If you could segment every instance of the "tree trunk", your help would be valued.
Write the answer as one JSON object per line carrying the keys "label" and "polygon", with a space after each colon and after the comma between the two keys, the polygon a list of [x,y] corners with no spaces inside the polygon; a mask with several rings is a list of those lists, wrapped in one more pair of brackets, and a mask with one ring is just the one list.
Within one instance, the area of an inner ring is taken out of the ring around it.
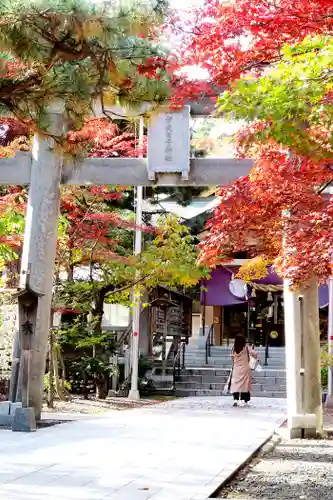
{"label": "tree trunk", "polygon": [[[102,324],[104,309],[104,305],[105,293],[102,288],[95,296],[95,301],[94,307],[92,310],[93,334],[95,336],[99,336],[102,332]],[[105,399],[107,395],[106,391],[106,387],[105,377],[96,380],[96,399]],[[94,344],[93,349],[93,357],[96,357],[96,347]]]}
{"label": "tree trunk", "polygon": [[18,287],[19,277],[20,263],[21,263],[20,259],[18,259],[7,263],[6,266],[6,273],[5,288],[14,289]]}
{"label": "tree trunk", "polygon": [[99,399],[106,399],[107,395],[107,386],[106,382],[105,377],[103,377],[96,381],[96,398]]}
{"label": "tree trunk", "polygon": [[104,301],[106,293],[104,292],[103,287],[102,289],[98,291],[95,295],[94,302],[94,306],[92,310],[92,317],[93,331],[94,335],[100,335],[102,331],[102,323],[104,311]]}
{"label": "tree trunk", "polygon": [[74,282],[74,266],[72,265],[70,265],[68,271],[67,276],[67,280],[70,282]]}

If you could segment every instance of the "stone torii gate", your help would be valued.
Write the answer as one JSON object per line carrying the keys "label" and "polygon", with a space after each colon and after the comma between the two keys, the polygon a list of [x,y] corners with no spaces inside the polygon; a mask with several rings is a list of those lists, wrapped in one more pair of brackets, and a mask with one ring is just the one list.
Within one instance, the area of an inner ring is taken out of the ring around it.
{"label": "stone torii gate", "polygon": [[[82,185],[103,185],[112,184],[142,186],[153,185],[173,186],[178,185],[227,185],[239,177],[247,175],[252,166],[252,161],[244,160],[215,158],[191,159],[189,155],[189,131],[190,109],[186,106],[182,111],[172,112],[166,110],[151,120],[148,130],[148,158],[112,159],[88,158],[78,163],[65,163],[61,155],[55,151],[53,139],[35,135],[31,154],[18,152],[14,158],[0,160],[0,184],[29,184],[29,190],[20,278],[20,289],[24,290],[27,286],[38,295],[37,315],[34,322],[29,378],[29,404],[35,408],[41,409],[42,389],[49,327],[57,233],[57,225],[61,184]],[[285,289],[285,310],[287,367],[288,416],[290,433],[296,436],[304,429],[319,429],[314,414],[319,412],[318,392],[314,385],[318,381],[314,329],[307,326],[313,333],[303,335],[300,304],[298,295],[290,291],[286,282]],[[49,109],[49,134],[61,135],[64,128],[62,105],[56,104]],[[194,105],[192,111],[196,115],[208,115],[207,111]],[[310,291],[304,293],[303,303],[309,305],[307,298],[316,288],[315,284]],[[120,110],[112,108],[115,118],[124,113]],[[307,406],[304,406],[304,387],[307,394]],[[97,110],[94,115],[103,115]],[[302,360],[306,359],[306,366]]]}

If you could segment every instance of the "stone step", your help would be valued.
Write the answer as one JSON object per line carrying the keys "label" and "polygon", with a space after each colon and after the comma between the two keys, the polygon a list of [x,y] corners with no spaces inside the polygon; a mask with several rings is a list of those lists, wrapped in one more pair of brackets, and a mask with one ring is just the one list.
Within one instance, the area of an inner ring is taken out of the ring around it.
{"label": "stone step", "polygon": [[[233,349],[234,348],[223,348],[219,346],[211,345],[210,347],[212,351],[216,352],[227,353],[231,353]],[[203,351],[207,348],[206,347],[205,345],[190,345],[190,344],[186,346],[186,350],[194,350]],[[286,349],[269,347],[268,351],[270,352],[268,353],[281,354],[285,354],[285,350]],[[265,352],[265,348],[256,348],[254,349],[258,352]]]}
{"label": "stone step", "polygon": [[[233,349],[233,344],[234,343],[230,342],[229,346],[225,345],[222,346],[214,344],[210,346],[214,348],[214,349],[225,350],[229,350],[229,351]],[[277,346],[269,345],[268,348],[273,351],[282,351],[282,352],[286,350],[286,348],[282,346],[282,347]],[[189,346],[194,347],[200,348],[204,348],[206,344],[201,342],[198,344],[189,344]],[[266,346],[260,345],[262,346],[255,346],[256,350],[264,350]]]}
{"label": "stone step", "polygon": [[[192,367],[186,367],[185,369],[181,370],[181,374],[201,375],[209,373],[212,373],[216,375],[220,374],[229,373],[231,368],[216,367],[208,366],[202,366],[200,367],[194,366]],[[263,367],[262,372],[254,372],[254,377],[261,376],[268,376],[277,377],[287,373],[285,369],[272,369],[268,367]]]}
{"label": "stone step", "polygon": [[[224,364],[231,364],[232,362],[233,361],[229,358],[209,357],[208,358],[208,362]],[[205,363],[206,361],[206,357],[194,356],[185,356],[185,362],[189,363],[192,362],[201,362]],[[285,365],[286,362],[285,359],[279,360],[270,358],[267,361],[268,364],[274,364]],[[265,358],[259,358],[262,364],[265,362]]]}
{"label": "stone step", "polygon": [[[182,383],[200,384],[207,383],[218,383],[223,384],[228,380],[229,374],[214,376],[198,376],[200,375],[194,376],[181,376],[177,378],[177,382]],[[269,386],[273,386],[281,384],[286,385],[286,377],[253,377],[253,383],[256,384]]]}
{"label": "stone step", "polygon": [[[231,369],[232,365],[230,362],[229,364],[225,363],[213,362],[211,361],[207,364],[204,363],[199,361],[193,360],[193,361],[185,363],[186,368],[195,368],[199,369],[200,368],[209,367],[215,369]],[[271,363],[273,364],[268,364],[267,366],[263,365],[261,365],[262,369],[264,369],[269,368],[275,370],[285,370],[286,366],[283,364],[275,364]]]}
{"label": "stone step", "polygon": [[[232,352],[233,351],[219,350],[217,348],[211,347],[211,350],[210,348],[211,353],[217,356],[231,356]],[[204,354],[206,351],[206,349],[189,347],[186,347],[185,352],[186,354],[191,353],[199,353]],[[285,357],[285,352],[275,352],[270,350],[269,352],[269,356],[272,357]],[[257,350],[257,352],[261,355],[265,355],[265,350]]]}
{"label": "stone step", "polygon": [[[216,358],[208,358],[208,364],[215,365],[224,365],[228,366],[232,365],[232,361],[230,360],[220,360]],[[185,358],[185,364],[190,365],[194,363],[198,364],[198,363],[203,365],[207,364],[206,359],[202,358]],[[268,366],[282,366],[280,367],[286,366],[286,362],[280,362],[272,360],[268,360],[267,365]],[[260,360],[261,364],[264,365],[264,360]]]}
{"label": "stone step", "polygon": [[[214,358],[209,357],[207,361],[208,361],[209,364],[232,365],[232,360],[228,359],[224,359]],[[195,363],[199,363],[206,364],[206,358],[192,357],[188,357],[190,358],[185,358],[185,363],[188,364]],[[267,366],[270,365],[285,366],[286,364],[285,360],[267,360]],[[264,366],[265,361],[264,359],[259,358],[260,363]]]}
{"label": "stone step", "polygon": [[[200,383],[203,381],[211,382],[214,381],[223,381],[229,377],[230,371],[227,371],[217,374],[212,373],[200,374],[186,374],[182,373],[176,380],[183,381],[187,381],[195,383],[195,382]],[[283,373],[280,375],[265,376],[265,374],[259,373],[255,373],[252,378],[255,383],[263,383],[272,384],[279,383],[279,381],[286,381],[286,373]]]}
{"label": "stone step", "polygon": [[[205,358],[207,353],[203,352],[186,352],[185,355],[186,358],[195,358],[193,357],[201,358]],[[211,356],[207,356],[215,359],[231,359],[231,356],[222,354],[218,354],[214,353],[211,352]],[[286,357],[284,356],[273,356],[275,355],[267,357],[270,360],[285,361]],[[261,359],[265,359],[265,355],[259,352],[259,356]]]}
{"label": "stone step", "polygon": [[[213,352],[217,354],[227,355],[231,355],[232,351],[232,349],[227,349],[216,346],[210,346],[211,353],[212,352]],[[190,345],[186,346],[186,352],[205,352],[207,347],[203,346],[199,346]],[[272,347],[268,349],[269,355],[278,356],[284,356],[286,352],[283,348],[283,350],[279,348],[273,349]],[[265,348],[256,348],[256,351],[261,354],[265,354]]]}
{"label": "stone step", "polygon": [[[221,396],[229,376],[232,365],[231,354],[232,350],[232,346],[211,346],[207,365],[206,363],[206,348],[204,344],[199,345],[187,346],[185,354],[185,364],[186,368],[182,370],[176,382],[176,389],[175,394],[180,397],[195,396]],[[286,398],[286,371],[285,348],[271,347],[269,351],[268,365],[262,367],[262,372],[253,372],[253,388],[252,392],[253,396],[280,398]],[[256,349],[262,364],[263,365],[265,358],[265,347]]]}
{"label": "stone step", "polygon": [[[177,390],[189,389],[198,390],[214,390],[223,391],[227,381],[226,379],[223,383],[219,382],[209,382],[205,381],[201,383],[181,382],[177,382],[176,385]],[[253,383],[253,392],[286,392],[286,384],[276,384],[268,385],[264,384]]]}
{"label": "stone step", "polygon": [[[225,372],[227,373],[216,375],[209,374],[205,375],[204,374],[190,375],[181,375],[179,378],[176,373],[176,379],[182,382],[200,383],[205,382],[219,382],[223,383],[230,375],[230,371]],[[263,376],[257,377],[258,376],[253,376],[254,383],[273,385],[280,383],[284,383],[286,380],[286,374],[281,375],[267,376],[268,377]]]}
{"label": "stone step", "polygon": [[[212,347],[210,349],[211,353],[215,355],[226,356],[231,356],[232,352],[233,351],[219,350],[218,348]],[[188,345],[185,349],[185,353],[205,353],[207,349],[203,348],[200,348],[188,347]],[[271,350],[270,349],[268,355],[272,357],[283,357],[285,356],[285,352],[279,352],[281,351],[276,352]],[[265,355],[265,350],[257,350],[256,352],[260,354],[261,355]]]}
{"label": "stone step", "polygon": [[[185,351],[185,356],[192,357],[196,357],[194,356],[201,357],[205,357],[206,353],[206,351]],[[211,350],[211,355],[210,357],[227,359],[231,359],[231,352],[230,354],[226,353],[217,353]],[[285,355],[278,355],[270,354],[267,359],[276,359],[281,360],[285,359]],[[264,353],[258,352],[259,357],[264,358],[266,353],[262,352]]]}
{"label": "stone step", "polygon": [[[208,362],[214,363],[227,364],[232,364],[232,360],[230,358],[208,357]],[[194,356],[186,356],[185,358],[185,362],[189,363],[193,362],[197,362],[206,363],[206,357]],[[283,365],[287,364],[285,359],[278,360],[280,359],[273,359],[271,358],[267,360],[267,364],[272,364]],[[258,358],[262,365],[263,364],[265,363],[265,358]]]}
{"label": "stone step", "polygon": [[[228,376],[230,372],[231,367],[226,367],[198,366],[193,366],[191,367],[186,367],[185,369],[181,369],[180,374],[181,377],[194,376],[209,376],[213,377],[218,376]],[[267,377],[273,377],[286,378],[286,369],[272,369],[263,367],[262,372],[253,372],[253,377],[256,379],[261,379]],[[168,377],[173,376],[173,368],[169,367],[166,370],[166,374]],[[160,376],[163,371],[159,368],[154,369],[154,376]]]}
{"label": "stone step", "polygon": [[[176,387],[174,394],[179,397],[195,397],[206,396],[211,397],[218,396],[222,396],[225,394],[221,391],[217,390],[204,390],[198,389],[200,390],[188,389],[179,389]],[[257,397],[278,398],[286,398],[286,391],[253,391],[251,394],[252,397]]]}

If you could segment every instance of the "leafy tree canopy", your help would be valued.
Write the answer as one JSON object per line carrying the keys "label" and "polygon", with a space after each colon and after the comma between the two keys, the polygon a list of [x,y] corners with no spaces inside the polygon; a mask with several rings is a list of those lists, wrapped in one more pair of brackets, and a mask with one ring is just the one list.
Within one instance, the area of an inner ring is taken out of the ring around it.
{"label": "leafy tree canopy", "polygon": [[[213,266],[222,262],[228,254],[245,249],[257,258],[251,266],[240,271],[243,278],[252,279],[261,274],[266,264],[274,262],[278,270],[296,286],[306,283],[312,275],[324,282],[331,273],[332,223],[332,200],[322,195],[323,189],[332,182],[332,80],[331,76],[333,11],[331,1],[321,0],[288,2],[283,0],[278,2],[246,0],[230,2],[207,0],[205,4],[206,16],[197,15],[195,22],[185,36],[190,42],[184,49],[189,61],[206,68],[215,84],[230,86],[217,103],[221,114],[230,118],[243,120],[248,123],[236,136],[239,157],[254,159],[254,167],[250,175],[220,190],[221,203],[210,222],[210,231],[201,245],[201,261]],[[195,14],[204,13],[200,8]]]}
{"label": "leafy tree canopy", "polygon": [[158,41],[159,28],[165,12],[164,2],[158,1],[151,4],[127,3],[125,7],[118,7],[102,2],[94,3],[82,0],[3,0],[0,7],[0,114],[10,113],[43,130],[47,127],[46,111],[49,103],[62,99],[70,129],[80,129],[84,119],[91,114],[92,100],[100,99],[103,112],[106,106],[116,104],[137,109],[143,102],[153,102],[157,105],[169,95],[169,79],[165,66],[166,51]]}
{"label": "leafy tree canopy", "polygon": [[[206,70],[213,85],[217,86],[225,86],[247,74],[258,75],[267,68],[281,59],[281,49],[284,45],[302,42],[307,35],[331,35],[333,23],[333,6],[331,0],[280,0],[276,1],[266,0],[205,0],[202,4],[192,9],[185,18],[175,11],[171,17],[172,30],[177,32],[179,41],[178,52],[179,60],[184,65],[195,65]],[[188,96],[195,89],[189,81]]]}
{"label": "leafy tree canopy", "polygon": [[332,142],[333,108],[333,73],[331,67],[333,55],[333,37],[319,35],[313,38],[308,37],[301,43],[292,46],[286,45],[281,51],[282,61],[260,78],[244,78],[237,81],[232,87],[230,91],[226,91],[219,101],[220,111],[230,117],[251,122],[258,121],[262,122],[262,126],[257,128],[256,137],[262,142],[271,138],[292,151],[301,155],[311,157],[314,161],[329,160],[333,158]]}

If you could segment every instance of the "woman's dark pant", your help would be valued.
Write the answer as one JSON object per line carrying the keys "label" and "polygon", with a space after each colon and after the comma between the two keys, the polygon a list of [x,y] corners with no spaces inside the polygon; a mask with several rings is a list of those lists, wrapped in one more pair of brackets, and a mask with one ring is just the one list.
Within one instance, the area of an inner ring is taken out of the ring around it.
{"label": "woman's dark pant", "polygon": [[235,392],[234,394],[233,392],[233,397],[235,401],[236,401],[240,400],[245,402],[249,402],[251,398],[250,396],[250,392],[243,393]]}

